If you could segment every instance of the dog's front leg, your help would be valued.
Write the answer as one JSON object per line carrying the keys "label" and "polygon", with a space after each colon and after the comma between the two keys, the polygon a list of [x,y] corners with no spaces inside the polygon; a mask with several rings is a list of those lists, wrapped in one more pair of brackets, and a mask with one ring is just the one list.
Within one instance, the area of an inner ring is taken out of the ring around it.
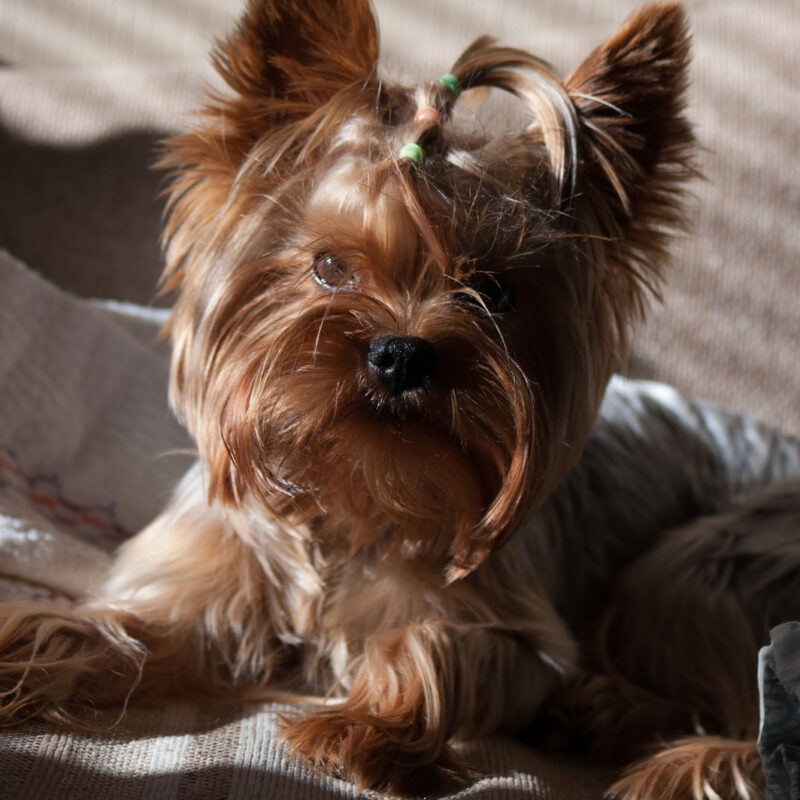
{"label": "dog's front leg", "polygon": [[319,768],[353,781],[361,787],[379,788],[405,794],[433,791],[445,782],[467,778],[469,772],[449,742],[502,730],[520,730],[530,723],[545,697],[564,679],[574,654],[571,638],[559,651],[548,638],[552,630],[548,622],[494,617],[469,588],[462,584],[460,600],[471,598],[474,603],[455,603],[447,609],[453,616],[435,616],[368,635],[354,660],[346,700],[332,702],[329,707],[287,722],[284,735],[292,751],[308,759]]}
{"label": "dog's front leg", "polygon": [[430,789],[446,775],[462,775],[462,766],[446,744],[452,732],[451,710],[447,708],[447,675],[452,669],[448,643],[441,629],[433,624],[419,623],[369,637],[365,643],[346,699],[287,723],[284,736],[293,752],[306,758],[319,768],[353,781],[362,788],[382,788],[402,792]]}

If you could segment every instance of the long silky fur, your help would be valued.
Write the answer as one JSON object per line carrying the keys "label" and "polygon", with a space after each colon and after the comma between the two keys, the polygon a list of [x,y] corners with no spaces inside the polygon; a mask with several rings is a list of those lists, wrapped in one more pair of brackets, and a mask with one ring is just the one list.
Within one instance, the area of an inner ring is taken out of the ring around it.
{"label": "long silky fur", "polygon": [[751,800],[762,796],[764,779],[756,743],[706,736],[683,739],[666,745],[653,757],[630,766],[624,776],[609,789],[608,797],[629,800],[666,800],[683,797],[701,800]]}
{"label": "long silky fur", "polygon": [[[310,709],[285,720],[284,737],[293,752],[360,785],[414,792],[469,773],[450,741],[529,725],[546,699],[577,678],[583,665],[577,642],[555,599],[559,592],[557,525],[546,504],[583,453],[611,374],[626,352],[630,325],[641,317],[665,270],[667,237],[682,224],[680,195],[693,170],[691,130],[683,115],[688,57],[688,25],[679,3],[646,6],[562,83],[542,60],[482,36],[451,67],[465,91],[486,86],[515,96],[530,121],[520,130],[491,137],[459,129],[453,111],[458,98],[439,82],[408,88],[384,84],[377,73],[377,31],[366,0],[250,0],[239,26],[212,56],[230,91],[210,100],[195,129],[168,142],[161,164],[171,171],[164,288],[178,293],[168,332],[173,344],[170,401],[195,438],[200,458],[162,515],[122,548],[102,593],[72,611],[37,605],[0,608],[0,720],[8,724],[33,715],[76,726],[102,726],[108,705],[189,693],[253,698],[283,687],[318,698]],[[734,789],[756,780],[749,758],[707,741],[674,747],[629,774],[615,789],[620,797],[639,800],[672,768],[667,796],[703,795],[707,772],[727,762]],[[365,362],[371,341],[386,334],[427,339],[438,353],[438,370],[419,387],[396,397],[377,384]],[[493,313],[480,286],[498,275],[514,283],[521,311],[504,317]],[[347,283],[327,290],[312,279],[314,263],[329,253],[351,269]],[[420,143],[427,157],[418,165],[396,155],[406,142]],[[607,698],[624,696],[625,678],[603,683]],[[625,630],[624,614],[611,613],[607,630]],[[440,114],[414,115],[427,105]]]}

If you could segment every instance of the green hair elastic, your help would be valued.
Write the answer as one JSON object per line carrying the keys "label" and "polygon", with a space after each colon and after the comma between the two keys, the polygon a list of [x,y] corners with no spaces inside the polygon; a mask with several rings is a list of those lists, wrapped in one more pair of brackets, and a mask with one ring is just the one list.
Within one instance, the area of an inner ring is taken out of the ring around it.
{"label": "green hair elastic", "polygon": [[458,78],[452,73],[446,73],[437,78],[436,83],[444,85],[453,95],[458,96],[462,91],[462,87]]}
{"label": "green hair elastic", "polygon": [[418,165],[424,161],[425,155],[423,148],[418,143],[407,143],[399,150],[398,157],[401,159],[407,159]]}

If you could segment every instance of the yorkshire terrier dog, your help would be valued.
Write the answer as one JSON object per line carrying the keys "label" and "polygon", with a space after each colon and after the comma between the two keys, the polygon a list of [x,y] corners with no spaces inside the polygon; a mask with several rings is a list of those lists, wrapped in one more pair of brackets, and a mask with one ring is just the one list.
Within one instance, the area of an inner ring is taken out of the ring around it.
{"label": "yorkshire terrier dog", "polygon": [[[754,742],[757,720],[756,655],[770,625],[798,615],[798,488],[783,482],[800,474],[800,444],[655,385],[612,379],[635,323],[663,276],[670,233],[681,227],[681,190],[694,171],[692,131],[683,114],[689,49],[686,16],[677,2],[646,6],[561,83],[542,60],[483,36],[441,78],[410,89],[384,83],[377,74],[377,31],[367,0],[251,0],[237,29],[213,55],[228,92],[211,99],[193,131],[169,141],[162,162],[171,172],[165,287],[178,292],[172,319],[171,403],[196,440],[200,457],[163,514],[123,547],[101,594],[72,609],[30,604],[0,606],[0,721],[36,717],[86,729],[109,724],[129,700],[199,696],[262,698],[282,690],[309,698],[283,728],[290,751],[359,785],[412,794],[470,774],[452,743],[495,731],[554,730],[631,765],[611,791],[620,798],[755,798],[763,781]],[[515,130],[474,129],[458,111],[459,96],[483,86],[511,94],[527,119]]]}

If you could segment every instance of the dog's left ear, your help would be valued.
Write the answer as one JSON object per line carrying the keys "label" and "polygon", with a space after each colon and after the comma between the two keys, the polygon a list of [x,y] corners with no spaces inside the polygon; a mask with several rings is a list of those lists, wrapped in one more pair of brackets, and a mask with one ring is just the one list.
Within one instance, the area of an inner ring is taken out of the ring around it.
{"label": "dog's left ear", "polygon": [[613,239],[646,234],[645,228],[656,222],[669,226],[679,221],[676,192],[691,173],[693,134],[683,112],[688,79],[689,39],[687,19],[680,3],[659,3],[642,8],[612,37],[589,55],[563,83],[578,112],[580,160],[578,171],[578,195],[602,232]]}

